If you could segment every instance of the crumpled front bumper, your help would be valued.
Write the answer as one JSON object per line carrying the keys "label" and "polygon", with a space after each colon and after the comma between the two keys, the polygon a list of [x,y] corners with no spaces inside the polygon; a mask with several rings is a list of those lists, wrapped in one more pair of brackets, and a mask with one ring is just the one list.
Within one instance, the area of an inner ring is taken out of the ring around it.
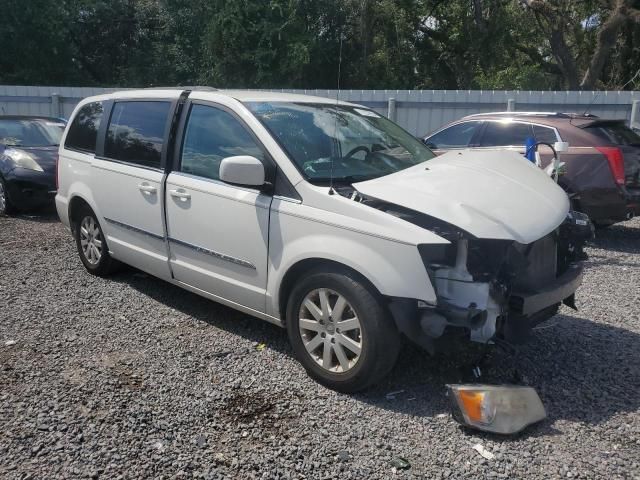
{"label": "crumpled front bumper", "polygon": [[551,284],[545,286],[541,289],[533,292],[513,292],[511,296],[509,306],[513,313],[524,315],[531,315],[553,305],[567,301],[572,303],[571,299],[578,288],[582,284],[583,268],[581,264],[573,264]]}

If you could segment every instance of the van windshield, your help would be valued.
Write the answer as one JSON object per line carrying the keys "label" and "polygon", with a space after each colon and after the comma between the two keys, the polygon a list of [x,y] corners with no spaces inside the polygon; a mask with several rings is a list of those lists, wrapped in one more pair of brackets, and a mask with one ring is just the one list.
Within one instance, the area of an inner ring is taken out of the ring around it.
{"label": "van windshield", "polygon": [[364,108],[331,104],[270,102],[248,102],[247,106],[271,133],[310,182],[319,184],[328,183],[332,177],[335,182],[351,183],[380,177],[405,169],[433,158],[434,154],[421,142],[397,125],[374,111]]}
{"label": "van windshield", "polygon": [[9,146],[35,147],[52,146],[58,146],[64,130],[64,124],[60,122],[53,122],[40,120],[22,119],[0,119],[0,143]]}

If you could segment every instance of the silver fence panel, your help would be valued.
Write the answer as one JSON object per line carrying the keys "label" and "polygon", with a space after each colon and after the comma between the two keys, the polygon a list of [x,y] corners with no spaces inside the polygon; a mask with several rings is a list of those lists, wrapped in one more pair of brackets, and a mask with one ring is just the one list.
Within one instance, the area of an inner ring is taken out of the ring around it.
{"label": "silver fence panel", "polygon": [[[427,90],[341,90],[338,95],[336,90],[275,90],[268,90],[304,94],[343,100],[367,106],[384,115],[390,115],[402,126],[415,135],[423,135],[433,131],[450,122],[470,114],[495,111],[519,111],[588,112],[602,117],[628,120],[636,126],[640,125],[640,104],[634,103],[640,101],[640,91],[515,91]],[[98,95],[116,90],[115,88],[82,87],[30,86],[0,85],[0,115],[18,114],[23,115],[38,115],[68,118],[79,101],[88,96]]]}

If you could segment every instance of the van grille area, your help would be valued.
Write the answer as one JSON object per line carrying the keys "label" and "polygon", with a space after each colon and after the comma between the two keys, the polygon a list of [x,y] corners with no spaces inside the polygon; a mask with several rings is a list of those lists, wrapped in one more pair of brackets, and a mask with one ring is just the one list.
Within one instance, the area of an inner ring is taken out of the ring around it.
{"label": "van grille area", "polygon": [[512,291],[525,292],[534,292],[553,282],[560,272],[558,262],[558,242],[554,232],[530,244],[520,244],[516,242],[510,241],[476,239],[469,242],[469,253],[467,266],[475,281],[482,282],[491,282],[496,289],[493,294],[497,294],[499,290],[503,292],[499,297],[506,297]]}
{"label": "van grille area", "polygon": [[528,264],[514,279],[513,288],[518,291],[535,291],[553,282],[557,275],[557,241],[551,234],[529,245],[514,244],[514,248],[520,252],[526,259]]}

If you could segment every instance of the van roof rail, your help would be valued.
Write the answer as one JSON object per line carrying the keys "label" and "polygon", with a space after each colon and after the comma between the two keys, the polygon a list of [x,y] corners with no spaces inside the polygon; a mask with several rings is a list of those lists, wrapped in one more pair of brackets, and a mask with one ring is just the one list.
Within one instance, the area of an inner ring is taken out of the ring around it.
{"label": "van roof rail", "polygon": [[181,90],[202,91],[220,91],[217,88],[209,86],[194,86],[187,85],[183,86],[158,86],[143,88],[146,90]]}
{"label": "van roof rail", "polygon": [[501,112],[487,112],[468,115],[464,118],[484,116],[537,116],[546,117],[569,118],[577,118],[581,117],[594,118],[599,118],[592,114],[567,113],[559,112],[536,112],[528,111],[530,112],[520,111],[503,111]]}

